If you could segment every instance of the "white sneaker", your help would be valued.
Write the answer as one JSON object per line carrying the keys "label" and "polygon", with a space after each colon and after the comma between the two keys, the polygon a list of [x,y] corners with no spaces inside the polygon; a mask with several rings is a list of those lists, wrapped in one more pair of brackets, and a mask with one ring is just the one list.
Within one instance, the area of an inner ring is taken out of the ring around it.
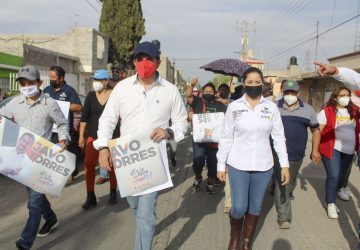
{"label": "white sneaker", "polygon": [[348,197],[351,198],[354,196],[349,187],[344,187],[346,188],[341,188],[343,189],[346,194],[347,192]]}
{"label": "white sneaker", "polygon": [[[336,211],[339,215],[340,212],[340,209],[337,207],[335,203],[332,203],[335,205]],[[327,203],[325,201],[324,205],[325,203],[325,207],[327,207]]]}
{"label": "white sneaker", "polygon": [[329,205],[328,203],[327,209],[327,213],[329,218],[334,219],[338,219],[338,215],[335,204],[334,203],[330,203]]}
{"label": "white sneaker", "polygon": [[340,188],[337,193],[338,196],[341,200],[348,201],[350,200],[350,198],[348,194],[345,190],[345,188]]}

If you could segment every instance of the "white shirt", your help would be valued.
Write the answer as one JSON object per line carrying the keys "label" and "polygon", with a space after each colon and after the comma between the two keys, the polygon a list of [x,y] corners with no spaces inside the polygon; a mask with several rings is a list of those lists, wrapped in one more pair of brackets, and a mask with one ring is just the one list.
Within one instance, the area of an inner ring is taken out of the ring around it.
{"label": "white shirt", "polygon": [[270,144],[270,134],[274,143],[274,148],[278,155],[281,167],[287,167],[289,166],[283,125],[279,111],[275,103],[262,97],[256,107],[252,110],[245,96],[229,104],[225,116],[225,120],[223,128],[222,136],[219,142],[219,149],[217,155],[218,162],[217,171],[225,171],[226,165],[227,164],[237,169],[245,171],[266,171],[272,168],[274,164],[272,152]]}
{"label": "white shirt", "polygon": [[[356,124],[354,119],[351,120],[347,108],[337,109],[336,117],[335,130],[335,143],[334,148],[339,151],[343,153],[350,154],[354,154],[355,148],[356,143],[354,134],[355,132]],[[327,120],[326,115],[324,110],[321,110],[318,115],[318,120],[319,124],[327,125]]]}
{"label": "white shirt", "polygon": [[2,172],[1,171],[7,168],[16,170],[17,169],[21,169],[17,175],[6,175],[9,177],[25,185],[29,185],[29,182],[26,180],[31,178],[31,174],[32,162],[29,157],[25,153],[21,154],[18,154],[15,147],[0,146],[0,160],[1,158],[0,167],[0,173]]}
{"label": "white shirt", "polygon": [[337,75],[333,75],[332,77],[339,81],[343,82],[349,89],[354,90],[359,90],[360,88],[360,74],[353,70],[348,68],[343,67],[339,67],[338,69],[338,73]]}
{"label": "white shirt", "polygon": [[[178,141],[182,140],[188,128],[187,115],[186,109],[184,103],[178,90],[174,85],[164,79],[159,75],[154,84],[146,90],[137,80],[137,74],[118,83],[111,94],[105,108],[99,120],[99,124],[97,133],[98,138],[93,144],[96,149],[103,146],[108,146],[108,142],[112,137],[113,131],[120,117],[121,121],[120,131],[121,135],[131,135],[141,131],[145,131],[152,130],[159,127],[164,129],[169,127],[169,121],[171,118],[172,124],[171,128],[174,133],[174,139]],[[169,181],[162,185],[149,189],[144,192],[137,194],[139,195],[154,192],[169,187],[173,186],[168,167],[168,163],[166,149],[166,142],[164,139],[159,145],[162,157]]]}

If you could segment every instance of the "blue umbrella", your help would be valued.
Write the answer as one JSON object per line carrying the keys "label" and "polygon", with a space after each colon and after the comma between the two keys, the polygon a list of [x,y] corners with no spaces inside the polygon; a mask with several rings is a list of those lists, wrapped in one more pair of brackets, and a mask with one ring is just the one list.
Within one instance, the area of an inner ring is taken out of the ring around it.
{"label": "blue umbrella", "polygon": [[252,67],[250,65],[244,62],[237,59],[219,59],[214,61],[200,67],[201,68],[206,69],[204,70],[209,71],[220,74],[234,76],[238,77],[242,77],[244,71],[250,67]]}

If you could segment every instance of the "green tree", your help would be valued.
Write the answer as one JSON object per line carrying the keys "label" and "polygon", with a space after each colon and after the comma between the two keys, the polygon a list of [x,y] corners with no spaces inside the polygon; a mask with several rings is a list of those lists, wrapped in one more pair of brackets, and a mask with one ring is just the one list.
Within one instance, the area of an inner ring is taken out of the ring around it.
{"label": "green tree", "polygon": [[99,27],[100,31],[108,34],[110,39],[109,44],[109,62],[114,63],[118,63],[128,68],[133,68],[132,60],[135,48],[145,33],[145,25],[144,27],[145,20],[142,13],[141,0],[102,0],[103,5],[101,14]]}
{"label": "green tree", "polygon": [[211,80],[209,81],[214,84],[216,88],[217,89],[219,85],[221,85],[223,83],[230,83],[231,77],[232,76],[227,76],[219,74],[216,74],[214,78]]}

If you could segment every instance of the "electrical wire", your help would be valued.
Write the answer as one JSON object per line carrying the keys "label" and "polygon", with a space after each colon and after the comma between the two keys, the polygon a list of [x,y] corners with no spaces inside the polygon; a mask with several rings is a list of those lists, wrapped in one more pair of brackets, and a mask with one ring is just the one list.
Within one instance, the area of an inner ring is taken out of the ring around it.
{"label": "electrical wire", "polygon": [[[312,39],[316,39],[317,36],[313,36],[315,37],[312,37],[291,47],[282,51],[279,52],[265,59],[265,60],[270,61],[270,59],[277,57],[285,53],[303,45],[308,42],[312,40]],[[360,14],[357,15],[351,18],[346,20],[339,24],[325,31],[318,34],[318,37],[322,36],[322,35],[327,33],[349,22],[360,16]]]}

